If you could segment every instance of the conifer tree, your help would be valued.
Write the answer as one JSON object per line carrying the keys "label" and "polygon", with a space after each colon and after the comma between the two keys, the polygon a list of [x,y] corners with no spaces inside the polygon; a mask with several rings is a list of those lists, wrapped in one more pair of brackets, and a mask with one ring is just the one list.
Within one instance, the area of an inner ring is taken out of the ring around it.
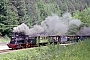
{"label": "conifer tree", "polygon": [[7,34],[8,36],[11,31],[12,33],[12,28],[16,25],[18,24],[17,16],[16,15],[10,8],[9,1],[7,0],[0,0],[0,35],[1,35],[3,36]]}

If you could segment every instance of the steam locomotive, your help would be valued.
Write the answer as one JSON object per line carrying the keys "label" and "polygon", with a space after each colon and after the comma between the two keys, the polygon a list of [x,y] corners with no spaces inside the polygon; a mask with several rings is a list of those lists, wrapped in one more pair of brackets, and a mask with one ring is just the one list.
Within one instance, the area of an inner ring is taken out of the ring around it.
{"label": "steam locomotive", "polygon": [[36,37],[28,37],[30,36],[26,35],[22,32],[18,33],[19,32],[14,32],[12,37],[11,38],[10,43],[7,44],[9,48],[15,49],[20,48],[25,48],[30,47],[36,45]]}
{"label": "steam locomotive", "polygon": [[[22,32],[18,33],[19,32],[14,32],[12,37],[11,38],[10,42],[7,44],[9,48],[15,49],[24,48],[37,47],[35,46],[45,45],[49,43],[51,44],[54,43],[54,44],[61,43],[66,43],[68,41],[74,41],[78,42],[78,40],[81,40],[86,37],[90,37],[90,36],[58,36],[60,35],[54,36],[33,36],[33,37],[26,35]],[[44,42],[41,42],[42,41]]]}

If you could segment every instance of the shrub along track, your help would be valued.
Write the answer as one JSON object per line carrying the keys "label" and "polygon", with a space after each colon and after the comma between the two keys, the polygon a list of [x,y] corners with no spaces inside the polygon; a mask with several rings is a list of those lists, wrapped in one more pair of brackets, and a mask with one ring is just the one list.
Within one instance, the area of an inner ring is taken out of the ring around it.
{"label": "shrub along track", "polygon": [[[36,47],[27,48],[19,49],[12,50],[14,49],[8,49],[0,50],[0,54],[2,54],[12,52],[23,50],[29,49],[38,48],[38,46],[34,46]],[[70,43],[66,44],[58,44],[64,46],[75,44],[76,43]],[[46,42],[45,44],[40,44],[39,47],[40,45],[45,47],[46,46]],[[55,45],[56,45],[56,44],[55,43]]]}

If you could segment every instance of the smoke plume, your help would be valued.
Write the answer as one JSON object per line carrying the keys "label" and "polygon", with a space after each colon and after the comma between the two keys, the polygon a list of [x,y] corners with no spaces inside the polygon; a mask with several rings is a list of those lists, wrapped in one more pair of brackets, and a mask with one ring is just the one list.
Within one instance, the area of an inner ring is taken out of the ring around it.
{"label": "smoke plume", "polygon": [[70,25],[76,25],[78,28],[81,24],[81,21],[77,19],[73,19],[70,13],[66,12],[68,13],[64,13],[62,16],[62,17],[57,16],[59,15],[54,14],[51,16],[46,17],[46,19],[40,23],[42,24],[40,25],[34,25],[34,27],[29,29],[30,28],[26,25],[24,23],[14,28],[13,32],[23,32],[27,35],[34,36],[42,34],[49,35],[66,35],[69,29],[74,27]]}
{"label": "smoke plume", "polygon": [[38,35],[43,32],[44,32],[44,29],[39,25],[34,25],[34,27],[29,30],[29,34],[30,36],[34,36]]}
{"label": "smoke plume", "polygon": [[74,27],[71,25],[74,25],[78,27],[81,25],[81,21],[77,19],[73,19],[70,13],[66,12],[68,13],[64,13],[62,16],[62,17],[57,16],[59,15],[53,14],[52,16],[48,16],[45,20],[41,22],[41,26],[44,28],[45,32],[49,35],[66,35],[69,29]]}
{"label": "smoke plume", "polygon": [[41,22],[41,25],[44,29],[48,35],[58,35],[56,34],[61,35],[65,35],[63,34],[67,33],[68,29],[69,29],[67,25],[62,21],[60,20],[59,16],[55,15],[51,15],[53,16],[48,16],[45,20]]}
{"label": "smoke plume", "polygon": [[27,35],[29,35],[29,28],[26,24],[22,23],[22,24],[18,26],[13,28],[13,32],[19,32],[17,33],[22,32],[23,32]]}
{"label": "smoke plume", "polygon": [[85,27],[82,27],[78,33],[77,34],[77,35],[84,36],[90,36],[90,27],[83,26]]}

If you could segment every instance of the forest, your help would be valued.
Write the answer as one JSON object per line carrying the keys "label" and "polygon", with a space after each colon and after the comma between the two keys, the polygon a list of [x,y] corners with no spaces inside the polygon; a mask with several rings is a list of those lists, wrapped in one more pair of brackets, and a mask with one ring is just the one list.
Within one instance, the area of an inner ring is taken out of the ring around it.
{"label": "forest", "polygon": [[[73,16],[71,17],[81,20],[82,23],[83,21],[83,25],[88,26],[89,28],[90,24],[90,0],[0,0],[0,36],[6,36],[4,35],[10,36],[12,32],[13,28],[14,27],[15,27],[23,23],[24,23],[30,27],[28,28],[32,28],[32,27],[37,24],[39,25],[44,19],[45,21],[45,18],[52,15],[53,13],[59,15],[57,16],[62,16],[63,13],[68,12]],[[71,31],[70,32],[71,34],[76,32],[76,30],[74,29]]]}

